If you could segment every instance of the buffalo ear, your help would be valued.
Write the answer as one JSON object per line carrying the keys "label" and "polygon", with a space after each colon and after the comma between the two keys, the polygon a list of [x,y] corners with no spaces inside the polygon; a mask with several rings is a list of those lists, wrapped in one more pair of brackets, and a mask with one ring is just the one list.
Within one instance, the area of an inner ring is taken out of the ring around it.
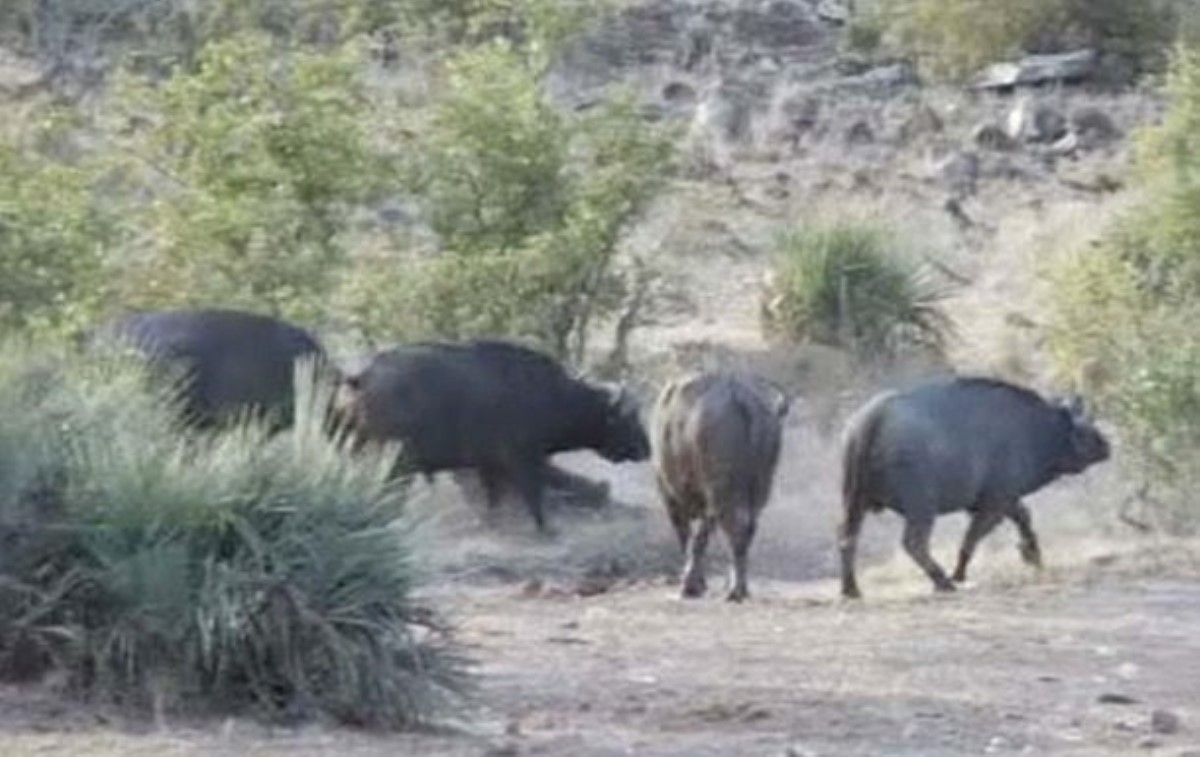
{"label": "buffalo ear", "polygon": [[781,387],[773,382],[768,381],[767,384],[774,396],[774,401],[772,404],[778,418],[782,419],[786,417],[790,411],[792,399],[786,391]]}
{"label": "buffalo ear", "polygon": [[1090,420],[1091,416],[1090,409],[1083,397],[1077,394],[1070,394],[1061,402],[1075,420]]}
{"label": "buffalo ear", "polygon": [[636,409],[635,399],[632,394],[623,383],[609,389],[610,401],[610,408],[617,411],[622,412],[632,411]]}

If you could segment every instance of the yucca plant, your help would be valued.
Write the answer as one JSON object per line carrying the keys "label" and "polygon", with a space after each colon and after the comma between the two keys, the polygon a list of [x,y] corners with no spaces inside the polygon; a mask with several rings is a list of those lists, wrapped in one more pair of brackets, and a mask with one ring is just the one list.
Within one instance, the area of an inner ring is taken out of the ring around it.
{"label": "yucca plant", "polygon": [[762,311],[764,330],[773,337],[792,342],[813,342],[846,348],[867,356],[893,355],[903,346],[917,346],[940,351],[953,326],[940,306],[948,291],[936,283],[929,271],[890,250],[889,237],[883,229],[846,223],[798,228],[779,236],[776,247],[777,260],[764,296]]}
{"label": "yucca plant", "polygon": [[[278,435],[251,420],[227,432],[208,435],[183,430],[172,402],[147,391],[144,376],[67,365],[38,403],[27,406],[23,422],[55,439],[43,463],[57,470],[57,507],[37,518],[32,530],[54,537],[29,541],[28,560],[5,560],[0,590],[22,598],[21,613],[0,611],[0,642],[39,638],[39,650],[65,667],[81,693],[157,709],[185,705],[222,709],[255,708],[268,715],[324,715],[355,724],[401,728],[425,721],[464,691],[466,665],[432,612],[411,597],[418,577],[411,546],[416,525],[404,506],[404,486],[389,479],[393,450],[351,456],[330,441],[322,429],[332,389],[316,382],[308,365],[298,383],[296,424]],[[0,376],[0,406],[30,388]],[[0,454],[9,449],[0,431]]]}

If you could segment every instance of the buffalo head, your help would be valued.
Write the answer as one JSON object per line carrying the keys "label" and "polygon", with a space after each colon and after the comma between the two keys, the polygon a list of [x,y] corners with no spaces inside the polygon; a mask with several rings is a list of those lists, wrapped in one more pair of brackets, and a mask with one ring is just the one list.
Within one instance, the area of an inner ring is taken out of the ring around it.
{"label": "buffalo head", "polygon": [[1062,470],[1069,473],[1079,473],[1092,465],[1107,460],[1111,455],[1109,441],[1096,425],[1091,412],[1083,398],[1077,395],[1073,395],[1060,402],[1060,409],[1069,425],[1067,449],[1060,463]]}
{"label": "buffalo head", "polygon": [[610,397],[604,416],[604,426],[599,444],[595,450],[610,462],[641,461],[648,459],[650,455],[650,442],[640,417],[639,406],[635,398],[624,386],[609,392]]}

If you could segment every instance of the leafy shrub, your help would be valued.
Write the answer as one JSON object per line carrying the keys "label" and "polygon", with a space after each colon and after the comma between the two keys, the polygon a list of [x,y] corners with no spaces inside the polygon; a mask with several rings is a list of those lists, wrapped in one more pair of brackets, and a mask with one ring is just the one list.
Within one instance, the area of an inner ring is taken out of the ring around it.
{"label": "leafy shrub", "polygon": [[384,455],[351,458],[326,439],[321,426],[329,390],[301,380],[296,427],[272,438],[254,424],[220,436],[193,436],[176,428],[172,404],[144,389],[144,377],[135,365],[83,364],[61,359],[42,365],[10,347],[0,362],[0,407],[8,414],[0,435],[0,523],[5,539],[0,568],[0,658],[11,675],[20,662],[47,657],[64,668],[79,692],[140,706],[258,707],[265,713],[324,714],[352,723],[394,727],[421,722],[447,703],[464,683],[462,662],[437,629],[433,616],[411,598],[417,569],[410,550],[412,523],[404,511],[400,490],[387,482],[389,461]]}
{"label": "leafy shrub", "polygon": [[[124,81],[119,100],[125,155],[138,156],[122,163],[131,201],[127,220],[141,231],[142,247],[131,254],[119,282],[122,303],[155,306],[221,302],[227,306],[244,306],[302,318],[316,316],[340,266],[347,262],[343,235],[354,207],[383,190],[392,175],[389,158],[376,149],[368,130],[373,111],[359,80],[359,58],[352,48],[318,51],[278,48],[267,37],[250,35],[223,40],[203,49],[195,73],[180,72],[159,87],[135,77]],[[154,196],[153,203],[137,203],[138,196]]]}
{"label": "leafy shrub", "polygon": [[93,202],[94,174],[86,168],[54,161],[18,142],[0,144],[0,174],[6,178],[5,189],[0,194],[0,328],[75,326],[92,310],[105,256],[116,237],[114,221]]}
{"label": "leafy shrub", "polygon": [[874,0],[861,13],[885,30],[885,35],[894,47],[916,59],[923,70],[937,77],[959,79],[978,72],[985,65],[1026,53],[1049,52],[1085,45],[1125,59],[1135,71],[1153,68],[1162,63],[1162,53],[1176,31],[1174,20],[1180,3],[1169,0],[1145,0],[1133,3],[1122,0],[1008,0],[1002,4],[984,0]]}
{"label": "leafy shrub", "polygon": [[584,352],[589,324],[612,310],[623,285],[614,263],[622,232],[635,219],[663,181],[672,157],[668,132],[643,122],[629,99],[616,97],[587,114],[563,114],[552,107],[540,83],[541,70],[519,49],[506,43],[493,43],[458,54],[449,63],[445,88],[412,146],[408,170],[412,192],[419,198],[442,249],[435,256],[358,271],[347,286],[357,322],[374,335],[448,338],[487,334],[532,340],[562,358],[578,360]]}
{"label": "leafy shrub", "polygon": [[1163,123],[1142,135],[1138,162],[1146,201],[1111,228],[1098,247],[1069,256],[1055,266],[1050,277],[1053,315],[1049,346],[1061,373],[1098,397],[1120,427],[1125,445],[1123,458],[1140,478],[1162,490],[1150,517],[1163,527],[1175,530],[1194,529],[1200,521],[1189,493],[1200,478],[1194,462],[1200,449],[1200,343],[1195,334],[1200,288],[1200,228],[1194,209],[1200,200],[1196,180],[1200,157],[1194,130],[1200,125],[1200,54],[1183,50],[1172,66],[1169,82],[1172,104]]}
{"label": "leafy shrub", "polygon": [[904,345],[941,349],[951,324],[939,306],[945,292],[937,287],[925,271],[889,249],[887,234],[881,229],[845,223],[801,228],[782,235],[777,244],[777,260],[763,305],[764,329],[770,334],[795,342],[809,341],[852,349],[864,355],[892,354]]}

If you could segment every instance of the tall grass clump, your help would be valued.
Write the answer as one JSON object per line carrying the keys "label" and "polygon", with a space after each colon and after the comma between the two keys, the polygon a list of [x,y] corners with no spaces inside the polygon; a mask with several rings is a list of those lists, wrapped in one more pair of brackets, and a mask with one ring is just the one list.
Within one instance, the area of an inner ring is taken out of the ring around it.
{"label": "tall grass clump", "polygon": [[776,260],[762,308],[764,330],[770,335],[791,342],[813,342],[849,349],[863,356],[892,356],[907,346],[941,351],[952,325],[940,306],[945,293],[924,269],[890,248],[889,236],[884,229],[847,223],[796,228],[780,236],[776,246]]}
{"label": "tall grass clump", "polygon": [[1052,312],[1049,345],[1058,370],[1080,388],[1094,394],[1121,430],[1124,463],[1152,496],[1145,498],[1142,519],[1163,530],[1194,533],[1200,525],[1200,510],[1191,494],[1200,479],[1200,468],[1195,462],[1200,451],[1200,341],[1195,328],[1200,319],[1200,224],[1195,213],[1200,194],[1196,179],[1200,158],[1195,135],[1200,127],[1200,53],[1183,49],[1172,64],[1168,87],[1172,104],[1162,124],[1142,134],[1137,162],[1145,200],[1115,223],[1098,245],[1061,258],[1052,268],[1048,278]]}
{"label": "tall grass clump", "polygon": [[[330,390],[301,380],[295,427],[274,436],[252,422],[215,436],[181,430],[177,404],[147,388],[137,367],[85,365],[65,359],[44,370],[20,370],[31,362],[8,348],[1,359],[0,405],[15,422],[0,428],[1,520],[7,541],[0,562],[0,661],[12,676],[50,665],[63,668],[76,693],[160,712],[165,708],[254,710],[265,716],[326,716],[352,724],[400,728],[424,722],[452,702],[465,683],[465,665],[431,611],[412,596],[419,574],[411,548],[414,523],[404,509],[403,489],[389,481],[390,459],[383,453],[350,457],[328,440],[322,428]],[[19,452],[22,431],[36,443]]]}

